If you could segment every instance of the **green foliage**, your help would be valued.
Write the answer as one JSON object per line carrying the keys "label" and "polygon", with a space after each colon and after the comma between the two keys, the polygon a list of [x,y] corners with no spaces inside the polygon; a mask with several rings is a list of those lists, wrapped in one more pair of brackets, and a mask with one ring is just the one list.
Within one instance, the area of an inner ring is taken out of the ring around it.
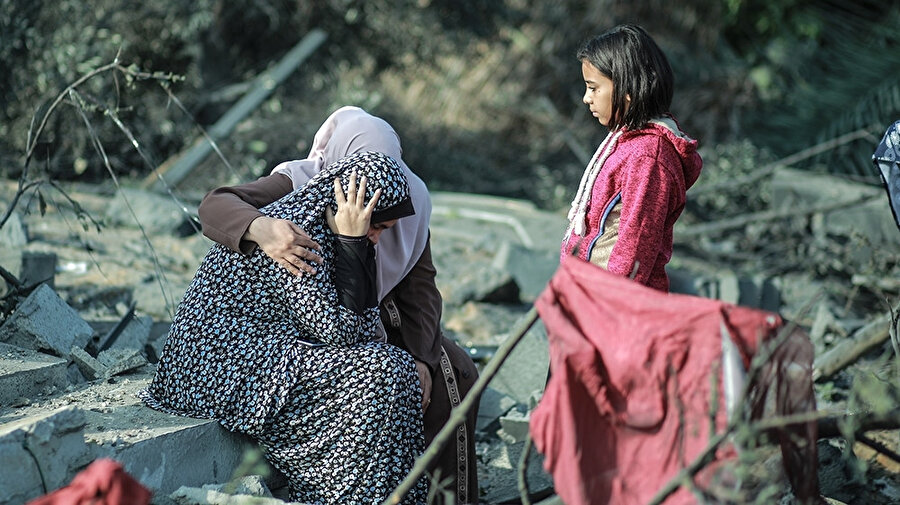
{"label": "green foliage", "polygon": [[[194,42],[211,21],[211,0],[167,4],[103,0],[96,2],[69,0],[46,2],[27,0],[0,0],[0,63],[5,71],[0,79],[0,97],[3,115],[0,124],[0,175],[16,176],[21,168],[32,120],[40,109],[77,78],[121,55],[122,59],[143,68],[180,73],[190,72],[197,46]],[[36,156],[47,164],[55,178],[72,178],[83,172],[96,176],[104,171],[93,151],[88,136],[80,134],[82,119],[76,114],[61,113],[54,115]],[[133,105],[144,100],[146,90],[138,83],[96,79],[88,83],[83,91],[92,101],[101,102],[109,109],[119,111],[130,121],[155,126],[141,132],[146,144],[165,149],[173,140],[160,132],[161,127],[173,124],[165,108],[165,98],[155,101],[151,97],[141,108]],[[139,166],[127,142],[111,142],[108,148],[120,171],[129,172]],[[116,127],[108,124],[100,127],[100,137],[111,138]]]}
{"label": "green foliage", "polygon": [[[241,93],[232,91],[270,65],[312,27],[325,29],[330,39],[298,73],[271,98],[276,106],[260,108],[222,147],[247,179],[305,150],[318,123],[337,105],[355,103],[389,119],[403,137],[405,158],[434,188],[473,191],[526,198],[551,209],[566,206],[583,170],[585,152],[591,152],[604,133],[579,102],[583,85],[573,53],[584,40],[622,22],[639,22],[661,43],[672,61],[677,80],[673,111],[687,131],[708,148],[747,138],[764,151],[781,157],[848,130],[885,124],[884,118],[897,114],[900,93],[896,17],[888,17],[888,5],[867,0],[692,0],[669,6],[654,0],[624,3],[575,0],[536,3],[520,0],[457,2],[442,0],[233,0],[157,3],[0,0],[0,176],[16,176],[33,115],[70,81],[121,53],[121,60],[147,70],[184,75],[184,81],[169,88],[180,104],[145,83],[98,79],[82,90],[115,172],[143,177],[148,164],[110,122],[99,121],[102,110],[114,111],[135,135],[151,164],[159,164],[200,136],[192,119],[207,127],[220,117]],[[76,114],[62,112],[54,118],[36,155],[56,178],[102,177],[106,174]],[[861,141],[813,162],[844,173],[862,174],[872,147]]]}
{"label": "green foliage", "polygon": [[747,118],[752,128],[752,137],[757,144],[769,146],[776,154],[787,155],[809,146],[861,129],[867,129],[873,136],[846,145],[801,165],[807,168],[855,176],[874,182],[878,180],[871,164],[871,155],[884,129],[900,115],[900,33],[896,29],[900,21],[900,8],[876,8],[863,4],[846,4],[844,9],[833,9],[824,1],[811,6],[808,15],[820,18],[823,28],[812,51],[789,52],[798,45],[788,45],[789,59],[769,58],[767,64],[779,78],[774,85],[780,92],[766,97],[765,106]]}

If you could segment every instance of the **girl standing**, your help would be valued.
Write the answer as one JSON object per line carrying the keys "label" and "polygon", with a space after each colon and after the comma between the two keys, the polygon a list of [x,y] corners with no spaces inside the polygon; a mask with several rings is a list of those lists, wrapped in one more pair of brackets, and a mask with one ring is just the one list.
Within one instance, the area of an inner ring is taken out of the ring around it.
{"label": "girl standing", "polygon": [[578,52],[586,89],[583,100],[593,115],[609,132],[587,165],[568,215],[569,223],[561,248],[561,262],[573,255],[658,290],[668,291],[669,283],[665,267],[671,257],[673,246],[673,225],[684,209],[687,189],[698,179],[702,165],[695,140],[684,134],[669,110],[673,96],[674,80],[670,65],[661,49],[643,29],[634,25],[620,25],[588,41]]}

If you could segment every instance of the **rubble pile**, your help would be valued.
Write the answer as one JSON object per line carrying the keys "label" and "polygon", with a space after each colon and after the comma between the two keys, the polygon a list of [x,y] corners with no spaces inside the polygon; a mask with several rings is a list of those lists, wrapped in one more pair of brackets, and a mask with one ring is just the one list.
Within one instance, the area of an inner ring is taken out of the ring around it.
{"label": "rubble pile", "polygon": [[[64,485],[95,458],[111,457],[154,492],[154,504],[238,503],[230,495],[253,495],[259,503],[284,503],[284,479],[260,464],[248,465],[247,455],[255,454],[253,444],[210,421],[172,416],[143,407],[134,394],[151,379],[173,311],[210,242],[198,234],[192,216],[200,194],[176,202],[149,192],[84,185],[68,188],[70,200],[62,197],[41,214],[35,202],[20,205],[0,230],[0,410],[0,503],[20,503]],[[784,169],[773,172],[764,182],[771,198],[764,208],[722,221],[701,220],[689,210],[675,232],[678,242],[670,271],[673,290],[778,311],[808,329],[820,356],[884,315],[886,299],[895,304],[899,289],[896,252],[900,241],[881,189]],[[556,269],[564,214],[541,211],[527,202],[461,193],[433,194],[432,247],[444,304],[443,329],[483,365],[526,312]],[[518,467],[527,443],[529,413],[540,399],[549,366],[546,332],[539,321],[520,343],[481,397],[477,430],[479,483],[483,503],[519,503]],[[841,483],[823,482],[836,499],[845,490],[869,489],[872,503],[889,503],[900,496],[900,469],[870,454],[869,477]],[[857,365],[850,363],[835,368],[821,385],[820,408],[846,408],[847,370]],[[531,450],[525,474],[532,500],[554,503],[553,482],[543,470],[541,455]],[[7,182],[0,186],[0,201],[11,201],[16,186]],[[870,354],[891,350],[884,338],[867,348]],[[823,468],[833,468],[834,451],[822,451]],[[808,302],[824,291],[811,311]]]}

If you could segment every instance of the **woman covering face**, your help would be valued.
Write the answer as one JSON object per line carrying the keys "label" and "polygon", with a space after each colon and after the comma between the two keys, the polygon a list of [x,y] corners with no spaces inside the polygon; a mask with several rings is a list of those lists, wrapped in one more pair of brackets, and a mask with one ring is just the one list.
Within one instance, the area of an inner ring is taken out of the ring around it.
{"label": "woman covering face", "polygon": [[[154,380],[140,395],[149,406],[181,415],[217,419],[225,428],[252,436],[266,448],[268,460],[288,477],[292,500],[309,503],[372,503],[382,501],[405,476],[423,445],[422,422],[413,357],[398,348],[376,340],[378,311],[375,287],[373,245],[366,236],[344,236],[331,230],[325,215],[339,215],[355,201],[357,211],[371,210],[371,224],[391,222],[414,214],[407,178],[396,161],[383,153],[360,152],[331,163],[296,190],[259,209],[262,215],[292,221],[319,243],[322,261],[314,274],[293,275],[258,248],[247,256],[216,243],[205,257],[178,308]],[[424,502],[425,481],[407,497],[408,503]]]}
{"label": "woman covering face", "polygon": [[[430,441],[448,421],[452,409],[459,404],[477,379],[478,371],[468,353],[442,334],[440,324],[442,301],[435,282],[436,271],[432,261],[429,236],[431,203],[427,187],[404,163],[399,136],[388,122],[356,106],[343,106],[331,113],[318,129],[306,158],[281,163],[267,176],[238,185],[216,188],[205,196],[198,209],[204,235],[238,253],[249,255],[260,249],[292,275],[314,274],[319,263],[318,244],[293,222],[261,215],[258,210],[303,186],[329,165],[345,157],[367,152],[381,152],[397,162],[407,179],[415,214],[401,219],[389,228],[391,220],[373,224],[369,234],[371,242],[377,241],[377,282],[382,324],[387,341],[413,356],[420,381],[413,386],[421,396],[426,444]],[[478,495],[474,434],[478,409],[472,409],[458,435],[458,443],[444,449],[438,458],[433,471],[453,494],[456,503],[477,503]],[[444,494],[439,493],[436,505],[443,504]]]}

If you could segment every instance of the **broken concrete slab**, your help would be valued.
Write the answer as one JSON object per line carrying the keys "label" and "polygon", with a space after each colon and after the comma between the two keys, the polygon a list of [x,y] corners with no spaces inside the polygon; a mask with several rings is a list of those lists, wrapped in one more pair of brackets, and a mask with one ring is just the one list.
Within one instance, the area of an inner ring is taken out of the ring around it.
{"label": "broken concrete slab", "polygon": [[132,349],[143,350],[149,339],[151,330],[153,325],[153,319],[149,316],[133,316],[125,325],[114,341],[109,346],[110,349]]}
{"label": "broken concrete slab", "polygon": [[[190,220],[197,210],[183,202],[176,202],[172,197],[153,192],[130,188],[122,188],[116,194],[107,210],[106,218],[110,223],[122,226],[134,228],[142,227],[149,234],[165,233],[172,234],[178,233],[184,225],[186,220]],[[139,216],[139,223],[134,217]]]}
{"label": "broken concrete slab", "polygon": [[67,357],[73,346],[84,348],[89,342],[93,333],[92,329],[71,306],[61,299],[57,293],[45,283],[33,290],[27,298],[19,304],[15,311],[0,327],[0,341],[25,348],[40,351],[48,351],[60,357]]}
{"label": "broken concrete slab", "polygon": [[182,487],[169,495],[176,505],[305,505],[297,502],[288,502],[272,497],[265,497],[243,494],[229,494],[215,489],[190,487]]}
{"label": "broken concrete slab", "polygon": [[523,302],[533,302],[545,288],[547,284],[559,266],[559,253],[558,249],[551,251],[539,250],[525,247],[521,245],[504,241],[498,249],[492,263],[492,267],[509,273],[520,288],[519,296]]}
{"label": "broken concrete slab", "polygon": [[492,387],[488,386],[482,393],[480,399],[476,427],[476,431],[488,431],[499,428],[499,424],[494,427],[495,423],[499,423],[500,417],[504,415],[518,404],[514,399]]}
{"label": "broken concrete slab", "polygon": [[109,377],[120,374],[140,368],[149,363],[143,355],[141,350],[130,348],[115,348],[102,351],[98,354],[97,360],[106,367],[106,376]]}
{"label": "broken concrete slab", "polygon": [[0,343],[0,407],[9,406],[23,398],[29,399],[63,390],[68,384],[66,360],[51,356],[28,349]]}
{"label": "broken concrete slab", "polygon": [[82,390],[82,396],[72,395],[91,406],[86,412],[85,440],[93,447],[97,457],[109,457],[119,461],[128,472],[156,493],[169,494],[181,486],[200,486],[205,484],[224,482],[232,478],[242,459],[245,451],[256,446],[249,439],[226,430],[214,420],[193,418],[171,415],[148,408],[136,397],[137,392],[149,384],[152,375],[142,374],[96,388]]}
{"label": "broken concrete slab", "polygon": [[0,426],[0,503],[22,503],[68,484],[72,477],[93,459],[84,439],[85,416],[81,409],[70,407],[64,407],[48,412],[36,412]]}
{"label": "broken concrete slab", "polygon": [[78,347],[73,347],[70,352],[70,357],[81,373],[87,380],[94,380],[107,377],[109,376],[108,370],[106,366],[84,350]]}
{"label": "broken concrete slab", "polygon": [[[481,497],[481,502],[494,504],[513,503],[520,503],[520,495],[518,487],[518,470],[524,443],[507,444],[497,440],[494,444],[479,445],[482,459],[486,462],[483,474],[479,475],[479,485],[484,491]],[[525,474],[529,491],[529,495],[532,500],[538,500],[549,496],[553,491],[553,484],[552,477],[543,470],[543,457],[538,451],[530,450],[527,467]]]}
{"label": "broken concrete slab", "polygon": [[498,433],[499,437],[505,442],[510,444],[522,442],[527,438],[529,431],[529,427],[530,417],[529,413],[520,412],[519,410],[514,409],[499,418],[501,428]]}
{"label": "broken concrete slab", "polygon": [[204,489],[211,489],[227,493],[238,495],[246,495],[264,497],[273,497],[272,493],[269,489],[263,476],[259,475],[247,475],[239,479],[222,484],[212,484],[203,486]]}
{"label": "broken concrete slab", "polygon": [[276,505],[284,505],[284,501],[275,498],[267,486],[263,477],[259,475],[244,476],[238,480],[220,484],[211,484],[205,485],[200,488],[183,486],[170,495],[174,502],[180,505],[264,505],[269,504]]}
{"label": "broken concrete slab", "polygon": [[[65,442],[70,445],[87,446],[86,455],[56,451],[60,462],[68,464],[68,474],[54,483],[54,489],[69,481],[89,462],[99,457],[109,457],[121,463],[127,472],[156,493],[169,494],[181,486],[196,486],[229,481],[240,464],[245,451],[257,446],[247,438],[230,432],[213,420],[175,416],[148,408],[135,395],[150,383],[152,375],[146,373],[102,382],[89,383],[63,394],[13,410],[0,410],[0,433],[14,431],[23,419],[42,418],[46,412],[63,408],[78,410],[81,422],[77,436],[78,442]],[[20,459],[8,459],[2,451],[4,439],[0,434],[0,490],[4,489],[2,464],[6,461],[25,461]],[[33,491],[41,491],[40,479],[25,487]],[[44,438],[61,438],[56,433]],[[16,438],[15,444],[21,451],[21,445]]]}
{"label": "broken concrete slab", "polygon": [[860,198],[871,197],[868,201],[825,213],[826,217],[820,221],[821,230],[813,230],[813,234],[850,236],[856,234],[866,237],[868,243],[877,246],[900,246],[900,237],[883,189],[875,186],[855,183],[844,178],[823,174],[817,174],[810,171],[781,168],[772,175],[771,184],[773,209],[800,208],[822,203],[831,202],[853,201]]}
{"label": "broken concrete slab", "polygon": [[539,318],[513,350],[490,383],[492,387],[509,396],[519,403],[527,406],[535,393],[543,391],[548,377],[550,360],[549,355],[549,343],[543,322]]}

